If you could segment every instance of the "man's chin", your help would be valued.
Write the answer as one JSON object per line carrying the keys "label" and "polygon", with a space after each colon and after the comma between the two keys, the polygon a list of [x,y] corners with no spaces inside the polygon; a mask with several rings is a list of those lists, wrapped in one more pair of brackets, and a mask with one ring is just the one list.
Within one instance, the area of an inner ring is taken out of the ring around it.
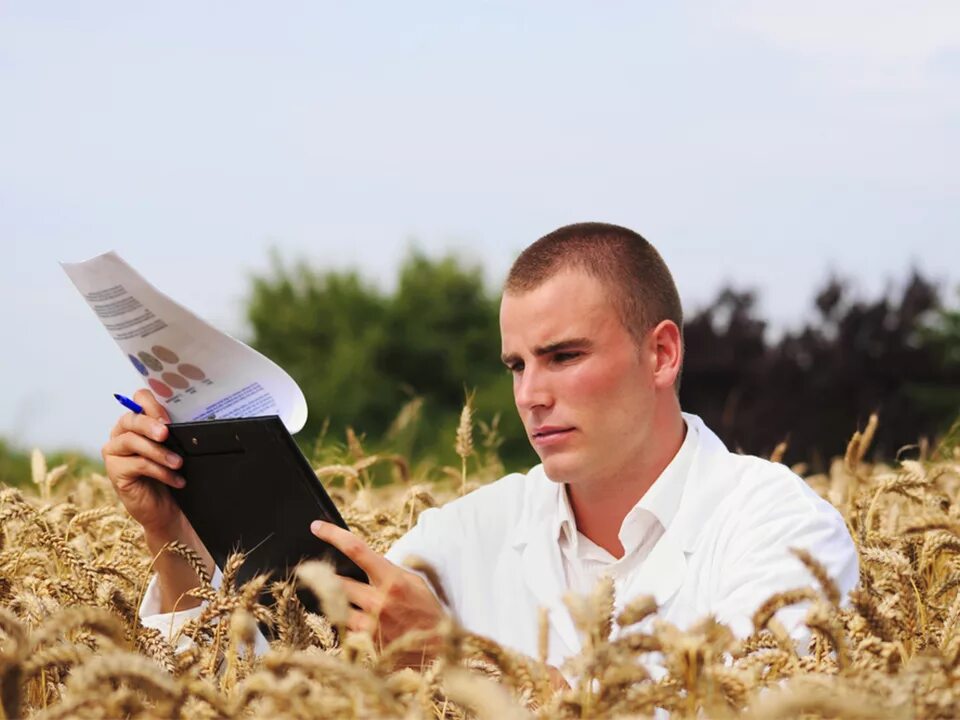
{"label": "man's chin", "polygon": [[578,470],[580,465],[575,458],[571,457],[566,454],[555,454],[545,458],[541,458],[544,471],[548,478],[553,481],[561,483],[568,483],[574,480],[579,475]]}

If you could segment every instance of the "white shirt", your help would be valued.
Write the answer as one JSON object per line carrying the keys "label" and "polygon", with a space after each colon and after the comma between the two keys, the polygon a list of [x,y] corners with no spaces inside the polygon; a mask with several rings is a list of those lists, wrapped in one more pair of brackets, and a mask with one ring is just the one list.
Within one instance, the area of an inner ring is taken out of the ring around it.
{"label": "white shirt", "polygon": [[696,449],[698,429],[687,427],[680,449],[661,474],[623,519],[618,535],[625,554],[619,559],[578,531],[566,485],[558,485],[558,540],[562,556],[567,587],[573,592],[584,595],[592,591],[602,576],[612,576],[618,595],[626,580],[646,558],[672,521],[680,502],[687,474]]}
{"label": "white shirt", "polygon": [[[643,560],[622,575],[616,599],[617,610],[639,595],[653,595],[659,605],[659,617],[683,629],[709,614],[728,624],[738,637],[752,632],[751,615],[772,593],[815,583],[805,567],[788,551],[792,547],[807,549],[824,565],[845,596],[858,581],[858,562],[854,544],[841,515],[788,468],[759,458],[734,454],[695,415],[683,414],[688,428],[697,430],[696,440],[675,514]],[[562,598],[568,589],[558,535],[558,487],[538,465],[525,474],[514,473],[439,508],[424,510],[415,526],[392,546],[386,557],[399,565],[409,555],[419,555],[434,567],[449,599],[451,611],[464,627],[528,655],[538,655],[538,609],[547,608],[549,621],[548,663],[558,667],[581,649],[581,640]],[[159,595],[152,581],[139,611],[143,624],[171,632],[200,609],[159,615]],[[805,634],[801,624],[806,609],[794,606],[780,611],[776,616],[798,640]]]}

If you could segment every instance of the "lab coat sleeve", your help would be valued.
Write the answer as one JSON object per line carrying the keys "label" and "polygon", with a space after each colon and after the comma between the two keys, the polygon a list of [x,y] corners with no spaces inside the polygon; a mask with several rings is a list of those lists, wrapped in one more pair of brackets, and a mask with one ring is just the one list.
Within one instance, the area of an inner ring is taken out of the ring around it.
{"label": "lab coat sleeve", "polygon": [[524,498],[528,482],[526,474],[513,473],[478,489],[439,508],[428,509],[421,513],[415,526],[395,543],[386,554],[387,559],[401,567],[410,555],[421,557],[434,568],[449,602],[445,608],[459,621],[465,624],[464,610],[475,597],[478,579],[490,577],[506,535],[516,525],[524,511]]}
{"label": "lab coat sleeve", "polygon": [[[451,594],[456,583],[450,574],[458,567],[458,563],[454,561],[458,554],[457,510],[454,503],[443,508],[428,509],[421,514],[416,525],[395,543],[386,555],[388,560],[402,567],[407,557],[415,555],[427,561],[437,572],[448,598],[452,600]],[[161,603],[157,576],[153,575],[149,583],[139,610],[139,615],[142,626],[159,629],[164,637],[172,641],[184,624],[199,616],[205,604],[196,607],[169,613],[160,612]],[[256,635],[255,650],[258,655],[266,651],[270,645],[258,628]],[[190,639],[181,635],[177,639],[176,650],[181,651],[192,645]],[[211,582],[214,588],[219,588],[222,578],[221,570],[216,568]],[[447,610],[455,615],[454,607],[447,606]]]}
{"label": "lab coat sleeve", "polygon": [[[817,586],[816,580],[790,549],[804,548],[822,564],[838,586],[844,602],[858,580],[858,560],[855,546],[841,515],[828,503],[820,498],[799,478],[780,466],[770,464],[770,468],[736,500],[739,504],[728,529],[724,551],[718,554],[717,566],[718,590],[714,614],[741,638],[753,633],[752,615],[772,594],[802,587]],[[803,623],[809,603],[801,603],[781,610],[776,615],[803,653],[809,640],[809,631]]]}
{"label": "lab coat sleeve", "polygon": [[[149,582],[139,609],[138,615],[143,626],[159,630],[166,639],[171,642],[176,637],[175,651],[182,652],[192,645],[191,639],[184,635],[177,636],[184,624],[200,616],[206,604],[205,602],[196,607],[166,613],[160,612],[161,604],[160,591],[157,575],[153,574]],[[262,655],[269,647],[269,643],[257,628],[253,650],[256,655]],[[210,584],[216,589],[220,587],[222,576],[221,568],[215,568]]]}
{"label": "lab coat sleeve", "polygon": [[457,602],[456,593],[458,585],[456,574],[459,570],[459,542],[462,532],[457,532],[454,527],[457,508],[448,506],[444,508],[430,508],[421,513],[416,524],[390,548],[384,557],[402,568],[408,558],[415,556],[427,562],[436,573],[448,602],[444,604],[424,573],[416,573],[422,576],[437,598],[454,617],[458,617],[456,612]]}

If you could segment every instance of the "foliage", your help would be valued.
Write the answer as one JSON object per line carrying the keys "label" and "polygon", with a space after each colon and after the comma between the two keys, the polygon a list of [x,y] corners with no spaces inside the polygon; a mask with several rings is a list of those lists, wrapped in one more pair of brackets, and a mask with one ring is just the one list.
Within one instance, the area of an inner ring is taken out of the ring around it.
{"label": "foliage", "polygon": [[930,323],[921,327],[919,331],[920,342],[934,353],[941,369],[944,371],[945,379],[930,384],[924,391],[924,402],[943,409],[945,413],[956,412],[960,405],[960,386],[955,381],[957,375],[950,370],[960,368],[960,308],[953,309],[943,308]]}
{"label": "foliage", "polygon": [[956,389],[960,380],[960,363],[942,350],[950,344],[949,332],[927,328],[952,328],[948,320],[956,315],[940,309],[936,287],[914,272],[898,297],[882,297],[870,303],[853,297],[846,283],[832,278],[816,297],[817,314],[813,321],[773,342],[765,341],[766,323],[755,315],[755,295],[727,289],[713,303],[686,323],[687,360],[681,392],[683,408],[701,415],[728,444],[755,453],[768,453],[784,439],[790,444],[790,457],[803,458],[822,468],[825,459],[841,451],[835,439],[864,424],[871,413],[878,412],[884,420],[874,446],[878,453],[892,455],[904,444],[943,433],[960,410]]}
{"label": "foliage", "polygon": [[[31,477],[31,459],[28,453],[11,445],[0,437],[0,483],[12,486],[18,486],[30,483]],[[53,467],[64,466],[72,472],[84,473],[92,471],[96,466],[93,460],[82,453],[74,451],[58,451],[48,454],[48,459]]]}
{"label": "foliage", "polygon": [[[788,439],[788,457],[808,459],[817,468],[842,449],[838,441],[877,410],[884,420],[874,448],[889,457],[905,444],[944,432],[960,408],[960,311],[940,308],[937,288],[914,271],[901,291],[869,302],[853,295],[848,283],[832,277],[816,295],[814,318],[775,341],[768,338],[767,323],[757,315],[755,294],[727,287],[701,311],[688,314],[685,330],[687,353],[680,392],[684,409],[701,415],[730,446],[763,455]],[[270,271],[254,278],[248,309],[253,345],[290,371],[304,389],[312,415],[301,437],[309,447],[324,426],[337,438],[350,425],[378,438],[388,431],[396,407],[414,401],[422,422],[405,432],[403,451],[417,461],[433,457],[441,463],[453,463],[449,441],[454,435],[465,390],[475,389],[475,413],[488,423],[498,416],[503,443],[499,453],[508,469],[521,469],[535,462],[513,405],[510,379],[499,364],[498,296],[485,287],[481,271],[448,257],[435,260],[413,251],[401,268],[396,289],[389,293],[369,286],[355,272],[319,272],[303,261],[286,267],[275,255]]]}
{"label": "foliage", "polygon": [[11,446],[4,440],[0,438],[0,482],[12,485],[17,485],[26,481],[30,474],[30,460],[27,454]]}
{"label": "foliage", "polygon": [[418,458],[431,457],[443,462],[453,462],[450,439],[454,437],[467,385],[477,390],[477,416],[489,423],[498,416],[505,440],[501,452],[513,468],[535,462],[513,407],[511,384],[499,360],[498,301],[485,287],[480,268],[465,268],[451,256],[435,261],[413,251],[401,267],[396,290],[387,293],[364,283],[356,273],[318,272],[302,261],[286,267],[275,255],[270,273],[254,277],[248,309],[252,346],[282,365],[303,388],[311,413],[301,437],[309,445],[325,426],[338,438],[348,426],[360,428],[372,438],[386,434],[398,407],[417,399],[425,433],[406,435],[405,451]]}

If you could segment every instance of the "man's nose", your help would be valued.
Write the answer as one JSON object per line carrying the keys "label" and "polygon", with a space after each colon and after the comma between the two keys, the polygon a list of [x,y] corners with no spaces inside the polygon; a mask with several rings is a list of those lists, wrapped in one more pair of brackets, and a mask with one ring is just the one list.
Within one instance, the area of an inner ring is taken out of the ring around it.
{"label": "man's nose", "polygon": [[521,410],[528,410],[538,407],[550,407],[553,401],[552,392],[549,385],[549,380],[545,373],[535,368],[527,366],[519,377],[515,380],[514,391],[516,406]]}

